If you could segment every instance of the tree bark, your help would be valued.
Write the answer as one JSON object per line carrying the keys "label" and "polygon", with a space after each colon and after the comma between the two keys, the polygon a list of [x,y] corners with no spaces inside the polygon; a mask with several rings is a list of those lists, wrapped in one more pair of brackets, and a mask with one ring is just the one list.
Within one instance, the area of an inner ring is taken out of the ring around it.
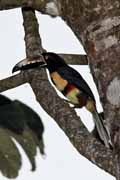
{"label": "tree bark", "polygon": [[[35,1],[24,0],[18,1],[13,0],[9,1],[4,0],[4,2],[0,0],[0,9],[7,9],[16,7],[25,6],[31,7],[45,13],[52,15],[52,16],[59,15],[63,18],[72,29],[78,38],[82,43],[86,51],[90,66],[93,76],[98,88],[101,100],[105,113],[105,121],[108,126],[111,133],[112,142],[113,142],[115,158],[117,152],[118,160],[120,159],[118,151],[120,146],[120,134],[119,136],[120,128],[120,66],[119,56],[120,48],[119,44],[120,32],[120,10],[119,12],[120,3],[119,1],[103,0],[105,1],[94,0],[90,1],[88,0],[59,0],[43,1],[39,0]],[[91,137],[89,138],[88,132],[83,127],[80,129],[77,122],[77,116],[71,120],[72,124],[69,128],[70,134],[67,131],[65,117],[61,121],[61,117],[56,115],[55,108],[59,103],[61,104],[64,102],[57,102],[57,98],[55,92],[50,95],[47,88],[52,91],[46,81],[45,72],[38,76],[37,72],[38,73],[42,73],[37,71],[36,72],[35,79],[31,81],[31,85],[38,99],[43,106],[45,110],[49,112],[55,119],[58,123],[64,130],[69,137],[71,141],[81,154],[83,154],[94,163],[103,168],[107,171],[114,175],[116,174],[117,180],[120,174],[119,169],[120,169],[119,160],[116,164],[115,162],[116,168],[114,166],[113,155],[111,151],[106,149]],[[68,113],[68,106],[66,110],[66,104],[63,111],[60,107],[56,109],[58,115],[61,110],[64,117],[65,109]],[[41,96],[42,89],[45,89],[45,94]],[[71,132],[75,137],[71,140]],[[48,100],[48,104],[44,102],[46,98]],[[53,3],[52,10],[51,9],[50,3]],[[41,81],[40,76],[45,80],[45,81]],[[86,139],[86,141],[82,141],[81,138]],[[77,139],[77,142],[73,140],[74,138]],[[38,79],[35,85],[35,80]],[[43,99],[42,96],[47,97]],[[75,132],[73,134],[72,128]],[[92,153],[94,154],[92,158]],[[46,83],[46,87],[44,83]],[[47,95],[48,92],[49,97]],[[53,99],[49,98],[53,97]]]}
{"label": "tree bark", "polygon": [[119,162],[120,156],[118,152],[120,149],[120,125],[119,127],[120,121],[120,60],[119,62],[120,56],[120,48],[119,44],[120,34],[120,11],[119,13],[120,1],[109,1],[111,0],[99,1],[97,0],[93,2],[85,1],[84,0],[80,1],[74,0],[76,1],[61,1],[62,5],[62,16],[64,20],[65,20],[75,33],[80,40],[81,38],[82,44],[83,44],[88,56],[90,66],[96,83],[100,94],[101,101],[103,105],[105,116],[106,123],[109,128],[114,148],[115,154],[115,160],[117,151],[117,156],[118,162],[114,164],[116,164],[116,176],[118,180],[120,177],[120,164]]}
{"label": "tree bark", "polygon": [[41,0],[35,0],[37,1],[31,0],[0,0],[0,10],[5,10],[21,7],[32,7],[33,9],[37,9],[38,7],[38,10],[44,7],[46,3],[48,0],[43,1]]}

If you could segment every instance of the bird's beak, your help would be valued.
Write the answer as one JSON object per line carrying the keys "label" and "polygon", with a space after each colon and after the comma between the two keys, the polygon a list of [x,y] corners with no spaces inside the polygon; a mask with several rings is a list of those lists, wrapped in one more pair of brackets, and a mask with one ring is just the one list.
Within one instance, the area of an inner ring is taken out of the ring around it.
{"label": "bird's beak", "polygon": [[13,67],[12,72],[13,73],[17,71],[22,70],[32,69],[40,66],[42,68],[47,66],[47,65],[42,55],[41,56],[33,59],[27,59],[29,58],[24,59],[18,63]]}

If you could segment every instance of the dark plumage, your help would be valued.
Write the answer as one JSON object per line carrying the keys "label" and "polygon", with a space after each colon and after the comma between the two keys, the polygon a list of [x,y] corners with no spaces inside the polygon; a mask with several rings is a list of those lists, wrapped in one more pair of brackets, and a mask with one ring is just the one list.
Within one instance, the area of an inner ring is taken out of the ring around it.
{"label": "dark plumage", "polygon": [[43,53],[43,57],[44,57],[47,64],[47,67],[49,71],[51,79],[57,88],[70,102],[70,103],[74,104],[74,106],[78,108],[85,107],[86,107],[86,109],[92,113],[97,130],[100,138],[104,143],[107,146],[105,147],[109,147],[110,139],[109,135],[103,123],[101,116],[99,116],[98,112],[97,112],[95,99],[93,94],[90,88],[86,82],[78,72],[71,67],[67,65],[63,59],[61,57],[54,53],[48,53]]}
{"label": "dark plumage", "polygon": [[[54,84],[59,91],[67,98],[70,103],[74,104],[75,108],[79,108],[86,107],[87,110],[92,113],[95,124],[100,138],[104,143],[106,147],[109,147],[110,139],[110,137],[106,128],[103,123],[103,121],[101,117],[98,113],[96,108],[96,104],[94,96],[90,88],[86,82],[78,72],[71,67],[67,65],[65,61],[61,57],[54,53],[48,52],[44,52],[46,53],[42,53],[42,54],[47,65],[46,66],[46,67],[49,71],[51,79]],[[21,62],[17,64],[14,68],[21,70],[24,70],[24,66],[28,67],[29,63],[25,65],[25,64],[24,60],[21,64]],[[30,62],[34,64],[39,67],[38,62]],[[30,67],[33,68],[34,68],[35,65],[33,66]]]}

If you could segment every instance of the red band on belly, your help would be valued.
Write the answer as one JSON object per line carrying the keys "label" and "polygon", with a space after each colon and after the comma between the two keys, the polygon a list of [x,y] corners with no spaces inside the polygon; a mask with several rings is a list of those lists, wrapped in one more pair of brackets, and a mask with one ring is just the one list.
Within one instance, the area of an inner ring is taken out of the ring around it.
{"label": "red band on belly", "polygon": [[62,92],[65,96],[73,90],[77,88],[73,85],[69,83],[67,85]]}

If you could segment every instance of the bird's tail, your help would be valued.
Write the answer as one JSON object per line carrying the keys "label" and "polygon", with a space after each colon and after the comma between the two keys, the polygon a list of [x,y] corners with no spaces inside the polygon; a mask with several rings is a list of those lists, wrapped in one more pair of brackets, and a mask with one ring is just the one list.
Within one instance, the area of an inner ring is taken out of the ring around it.
{"label": "bird's tail", "polygon": [[94,119],[97,130],[99,135],[101,139],[104,143],[107,148],[108,146],[108,148],[112,146],[110,135],[107,129],[103,123],[102,115],[101,117],[96,110],[92,113]]}

